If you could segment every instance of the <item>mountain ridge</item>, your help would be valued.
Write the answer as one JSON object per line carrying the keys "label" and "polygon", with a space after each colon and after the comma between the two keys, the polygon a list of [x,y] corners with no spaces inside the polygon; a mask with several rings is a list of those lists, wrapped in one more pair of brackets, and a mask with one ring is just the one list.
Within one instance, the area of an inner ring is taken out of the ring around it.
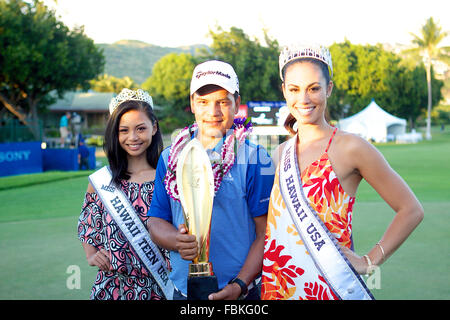
{"label": "mountain ridge", "polygon": [[174,47],[165,47],[147,43],[139,40],[123,39],[110,44],[106,43],[95,43],[97,47],[102,49],[105,57],[105,64],[104,73],[115,77],[122,78],[127,76],[139,84],[143,83],[151,74],[153,66],[156,62],[164,56],[171,53],[189,53],[194,55],[199,48],[209,48],[206,45],[198,44],[188,46]]}

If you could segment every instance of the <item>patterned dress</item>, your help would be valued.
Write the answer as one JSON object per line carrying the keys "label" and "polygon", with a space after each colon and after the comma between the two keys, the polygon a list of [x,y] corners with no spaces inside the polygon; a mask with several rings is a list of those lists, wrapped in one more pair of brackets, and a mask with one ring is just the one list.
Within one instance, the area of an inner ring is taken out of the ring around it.
{"label": "patterned dress", "polygon": [[[91,299],[110,300],[159,300],[164,297],[161,290],[154,279],[148,272],[118,226],[104,207],[100,199],[96,193],[86,193],[78,223],[78,236],[81,242],[91,244],[99,250],[103,248],[110,252],[110,270],[106,272],[99,270],[91,292]],[[149,209],[154,189],[154,181],[140,184],[124,180],[120,182],[122,189],[131,202],[143,223],[145,225],[148,218],[146,213]],[[163,254],[167,260],[167,252],[161,250]]]}
{"label": "patterned dress", "polygon": [[[320,300],[337,299],[323,277],[318,270],[306,249],[288,212],[280,191],[278,171],[277,170],[268,211],[268,222],[266,231],[262,281],[262,299],[269,300],[282,300],[286,299],[301,300]],[[331,165],[327,152],[337,129],[335,129],[331,137],[324,154],[317,160],[302,171],[301,178],[304,192],[312,207],[341,245],[352,248],[352,210],[355,198],[345,193]]]}

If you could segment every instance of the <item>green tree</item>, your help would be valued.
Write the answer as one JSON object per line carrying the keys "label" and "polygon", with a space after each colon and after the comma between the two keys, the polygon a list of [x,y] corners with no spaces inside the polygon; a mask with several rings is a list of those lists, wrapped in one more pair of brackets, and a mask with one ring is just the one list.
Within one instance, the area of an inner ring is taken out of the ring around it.
{"label": "green tree", "polygon": [[[397,116],[408,119],[411,128],[415,127],[416,119],[426,111],[425,107],[427,104],[427,91],[426,84],[423,80],[426,74],[426,70],[423,63],[417,64],[408,62],[405,58],[400,65],[400,72],[392,75],[391,80],[392,95],[398,97],[395,99],[398,106],[394,111]],[[443,81],[436,79],[434,75],[433,69],[431,69],[432,97],[432,105],[438,104],[442,96],[441,89],[443,86]]]}
{"label": "green tree", "polygon": [[[373,99],[390,113],[400,117],[409,119],[412,126],[423,108],[423,99],[426,99],[426,93],[420,91],[419,75],[426,70],[423,65],[413,65],[404,61],[401,57],[391,52],[384,50],[381,45],[353,45],[348,40],[342,43],[335,43],[329,48],[333,58],[334,75],[333,79],[334,85],[333,93],[329,101],[331,117],[337,119],[359,112]],[[436,80],[433,75],[432,80],[438,90],[435,98],[439,100],[441,96],[439,90],[442,85],[442,81]]]}
{"label": "green tree", "polygon": [[330,51],[333,58],[333,64],[334,74],[333,78],[334,86],[333,94],[330,99],[329,103],[333,118],[339,118],[346,115],[347,113],[352,114],[358,112],[368,104],[374,98],[379,104],[394,105],[398,105],[396,101],[391,100],[396,98],[392,94],[392,77],[401,73],[399,66],[400,58],[393,54],[384,50],[381,46],[359,45],[351,44],[348,40],[343,43],[335,43],[330,47]]}
{"label": "green tree", "polygon": [[433,107],[432,115],[431,115],[435,123],[443,125],[448,124],[450,124],[450,105],[440,105],[434,108]]}
{"label": "green tree", "polygon": [[193,116],[190,110],[190,82],[196,63],[192,55],[184,53],[177,54],[171,53],[158,60],[153,67],[151,76],[142,84],[142,88],[150,93],[155,98],[155,104],[162,106],[162,109],[158,116],[160,120],[160,124],[163,131],[168,133],[177,128],[186,126],[193,121]]}
{"label": "green tree", "polygon": [[[0,0],[0,103],[31,129],[36,138],[39,138],[38,125],[38,111],[42,111],[58,97],[63,97],[64,93],[80,88],[85,89],[89,88],[89,80],[96,77],[103,70],[104,62],[103,54],[95,46],[92,40],[85,36],[83,27],[71,30],[55,17],[54,11],[50,10],[40,1],[36,0],[29,2],[18,0]],[[56,96],[49,93],[55,92]]]}
{"label": "green tree", "polygon": [[110,75],[103,74],[94,79],[90,81],[91,89],[98,92],[109,92],[120,93],[123,88],[126,88],[134,90],[139,88],[138,84],[135,83],[130,77],[126,76],[122,78],[118,78]]}
{"label": "green tree", "polygon": [[216,31],[210,30],[209,34],[213,41],[211,48],[211,52],[204,54],[203,60],[212,59],[218,59],[230,63],[234,68],[238,76],[240,83],[240,92],[242,103],[245,103],[250,100],[271,101],[283,100],[281,89],[281,81],[279,77],[278,68],[279,45],[277,41],[269,37],[266,30],[264,30],[264,41],[266,45],[262,45],[258,39],[252,40],[245,34],[243,30],[232,26],[229,32],[225,31],[221,28],[217,27]]}
{"label": "green tree", "polygon": [[432,63],[433,60],[441,60],[449,64],[450,58],[449,54],[450,48],[448,47],[439,47],[439,43],[449,34],[443,31],[441,27],[436,23],[431,16],[422,27],[421,30],[421,35],[418,35],[411,33],[414,39],[412,41],[416,48],[407,51],[410,53],[420,53],[425,63],[426,70],[427,92],[428,95],[427,108],[426,139],[430,140],[432,138],[431,133],[431,112],[433,104],[432,97],[433,94],[432,89],[432,79],[431,75]]}

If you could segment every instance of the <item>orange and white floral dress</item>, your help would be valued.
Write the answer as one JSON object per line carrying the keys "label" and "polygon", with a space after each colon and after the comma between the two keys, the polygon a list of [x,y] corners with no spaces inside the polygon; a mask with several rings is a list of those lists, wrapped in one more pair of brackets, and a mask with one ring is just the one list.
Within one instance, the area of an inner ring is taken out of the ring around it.
{"label": "orange and white floral dress", "polygon": [[[271,194],[268,212],[268,219],[266,232],[262,279],[262,300],[283,300],[287,299],[300,300],[318,300],[339,299],[332,291],[315,265],[304,245],[288,212],[280,191],[278,169]],[[337,129],[335,128],[324,153],[320,158],[303,170],[301,177],[304,192],[312,207],[317,213],[328,229],[336,238],[341,245],[352,248],[352,210],[355,198],[348,195],[343,189],[333,169],[327,153]]]}

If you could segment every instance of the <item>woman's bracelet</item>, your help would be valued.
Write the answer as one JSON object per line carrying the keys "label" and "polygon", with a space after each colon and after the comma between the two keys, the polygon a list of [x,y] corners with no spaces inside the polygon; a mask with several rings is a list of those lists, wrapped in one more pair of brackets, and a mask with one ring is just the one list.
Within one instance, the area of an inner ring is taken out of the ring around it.
{"label": "woman's bracelet", "polygon": [[376,242],[376,246],[379,246],[380,249],[382,254],[382,258],[381,263],[385,261],[385,252],[383,248],[380,243],[379,241],[377,244]]}

